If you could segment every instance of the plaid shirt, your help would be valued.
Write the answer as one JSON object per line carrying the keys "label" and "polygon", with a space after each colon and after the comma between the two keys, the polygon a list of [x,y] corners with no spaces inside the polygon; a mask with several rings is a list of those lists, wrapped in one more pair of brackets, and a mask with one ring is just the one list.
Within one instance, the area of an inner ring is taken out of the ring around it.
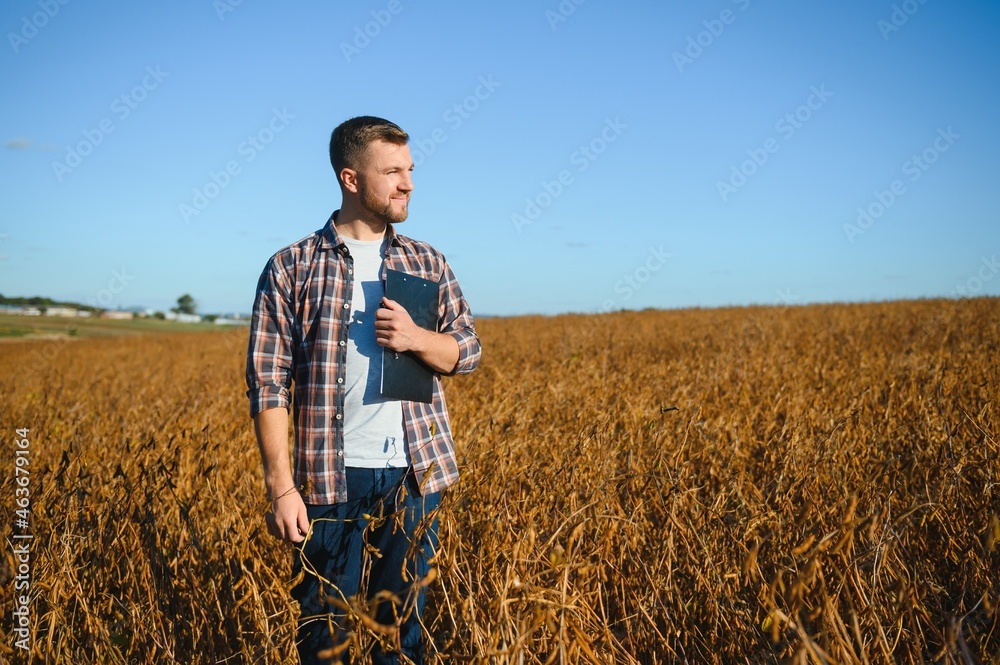
{"label": "plaid shirt", "polygon": [[[251,418],[266,409],[290,406],[290,386],[294,381],[294,480],[307,503],[326,504],[346,501],[343,415],[348,332],[353,278],[353,258],[337,233],[331,217],[323,228],[279,251],[268,261],[258,281],[250,332],[246,372]],[[453,375],[473,372],[481,357],[481,345],[470,310],[453,273],[443,255],[428,244],[396,234],[390,224],[387,256],[382,269],[391,268],[438,282],[440,290],[438,331],[452,336],[459,345],[459,359]],[[435,492],[458,481],[458,471],[447,408],[439,376],[434,375],[432,403],[401,401],[405,438],[414,472],[425,492]]]}

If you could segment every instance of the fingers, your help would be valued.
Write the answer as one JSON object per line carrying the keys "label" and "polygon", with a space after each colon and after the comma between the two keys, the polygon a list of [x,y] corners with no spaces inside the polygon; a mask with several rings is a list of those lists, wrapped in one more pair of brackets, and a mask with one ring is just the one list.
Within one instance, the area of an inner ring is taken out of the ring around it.
{"label": "fingers", "polygon": [[375,314],[376,325],[380,322],[390,321],[396,318],[399,314],[400,310],[405,311],[398,303],[387,298],[383,297],[381,302],[382,306],[376,309]]}
{"label": "fingers", "polygon": [[299,543],[304,540],[309,528],[308,514],[305,505],[300,496],[296,493],[275,501],[272,505],[272,511],[268,512],[265,517],[268,529],[272,536],[280,540],[291,543]]}
{"label": "fingers", "polygon": [[309,531],[309,521],[307,512],[304,504],[298,514],[298,523],[297,525],[300,536],[299,540],[293,542],[299,542],[305,538]]}
{"label": "fingers", "polygon": [[378,327],[379,322],[395,322],[402,325],[408,321],[412,323],[410,316],[405,308],[397,302],[384,297],[382,299],[382,306],[375,311],[376,327]]}
{"label": "fingers", "polygon": [[304,540],[305,535],[308,531],[308,520],[304,508],[301,515],[295,514],[289,515],[287,519],[280,519],[272,513],[268,513],[267,518],[268,529],[272,536],[279,540],[291,543],[298,543]]}
{"label": "fingers", "polygon": [[376,310],[374,327],[376,334],[376,342],[381,346],[386,347],[393,351],[402,352],[415,349],[419,334],[421,330],[413,322],[409,314],[403,306],[393,300],[383,297],[382,301],[383,307]]}
{"label": "fingers", "polygon": [[374,325],[377,341],[381,342],[385,339],[392,333],[398,331],[400,327],[400,321],[397,313],[387,309],[377,309]]}
{"label": "fingers", "polygon": [[304,533],[300,533],[296,524],[287,534],[287,538],[283,539],[290,543],[297,544],[301,542],[305,539]]}
{"label": "fingers", "polygon": [[377,309],[375,313],[375,326],[376,330],[385,330],[393,328],[401,328],[408,316],[406,309],[393,301],[383,298],[383,303],[389,304]]}

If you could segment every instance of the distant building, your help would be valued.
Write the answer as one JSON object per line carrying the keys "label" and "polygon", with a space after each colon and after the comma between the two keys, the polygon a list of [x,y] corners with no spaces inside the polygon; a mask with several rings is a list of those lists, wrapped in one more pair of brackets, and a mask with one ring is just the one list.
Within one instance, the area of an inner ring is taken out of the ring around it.
{"label": "distant building", "polygon": [[66,317],[88,316],[89,312],[84,311],[85,313],[81,314],[81,310],[71,307],[60,307],[47,307],[45,312],[47,316]]}
{"label": "distant building", "polygon": [[164,314],[166,320],[176,321],[183,323],[200,323],[202,319],[201,315],[193,314],[179,313],[170,311]]}
{"label": "distant building", "polygon": [[108,319],[122,320],[129,319],[129,320],[133,318],[133,313],[129,311],[105,311],[101,314],[101,318]]}
{"label": "distant building", "polygon": [[247,319],[237,318],[222,317],[218,317],[214,320],[216,325],[243,326],[249,326],[251,320]]}
{"label": "distant building", "polygon": [[15,305],[0,305],[0,313],[5,314],[31,316],[40,316],[41,312],[38,308]]}

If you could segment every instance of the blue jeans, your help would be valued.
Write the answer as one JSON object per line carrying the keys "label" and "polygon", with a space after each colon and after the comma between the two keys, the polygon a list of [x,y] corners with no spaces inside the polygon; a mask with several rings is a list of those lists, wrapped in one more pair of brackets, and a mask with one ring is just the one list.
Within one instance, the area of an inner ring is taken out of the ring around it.
{"label": "blue jeans", "polygon": [[[346,601],[357,595],[370,601],[381,591],[390,591],[402,602],[401,606],[390,600],[380,601],[372,614],[380,624],[399,624],[399,639],[392,651],[374,650],[373,663],[400,663],[399,650],[414,662],[422,664],[424,652],[420,620],[425,602],[424,589],[413,590],[412,585],[426,576],[429,569],[428,559],[437,551],[437,519],[435,510],[440,502],[440,492],[421,496],[412,470],[401,468],[368,469],[348,467],[346,473],[348,499],[345,503],[326,505],[306,505],[312,529],[310,538],[294,551],[293,577],[305,568],[305,576],[291,591],[300,606],[297,646],[302,664],[330,663],[316,654],[344,644],[348,632],[354,629],[350,613],[337,606],[332,600]],[[346,650],[333,662],[350,662]],[[372,554],[373,548],[382,556]]]}

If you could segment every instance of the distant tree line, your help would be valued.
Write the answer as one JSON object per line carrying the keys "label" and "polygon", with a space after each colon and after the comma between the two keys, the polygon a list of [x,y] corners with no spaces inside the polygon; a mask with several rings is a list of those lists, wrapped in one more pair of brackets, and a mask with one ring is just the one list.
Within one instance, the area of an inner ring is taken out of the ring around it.
{"label": "distant tree line", "polygon": [[[6,305],[37,308],[44,313],[46,309],[54,307],[68,307],[88,311],[98,316],[105,311],[103,308],[63,301],[57,301],[47,297],[6,297],[0,294],[0,305]],[[194,297],[189,294],[184,294],[177,299],[177,306],[170,309],[172,313],[193,315],[197,314],[197,302]],[[214,322],[219,315],[210,314],[202,316],[204,321]],[[154,312],[150,316],[157,319],[164,319],[166,315],[162,312]],[[139,316],[138,312],[133,315]]]}
{"label": "distant tree line", "polygon": [[7,305],[25,307],[32,307],[42,309],[52,307],[69,307],[92,312],[97,312],[100,308],[95,307],[72,302],[61,301],[57,301],[47,297],[33,296],[35,297],[6,297],[0,294],[0,305]]}

